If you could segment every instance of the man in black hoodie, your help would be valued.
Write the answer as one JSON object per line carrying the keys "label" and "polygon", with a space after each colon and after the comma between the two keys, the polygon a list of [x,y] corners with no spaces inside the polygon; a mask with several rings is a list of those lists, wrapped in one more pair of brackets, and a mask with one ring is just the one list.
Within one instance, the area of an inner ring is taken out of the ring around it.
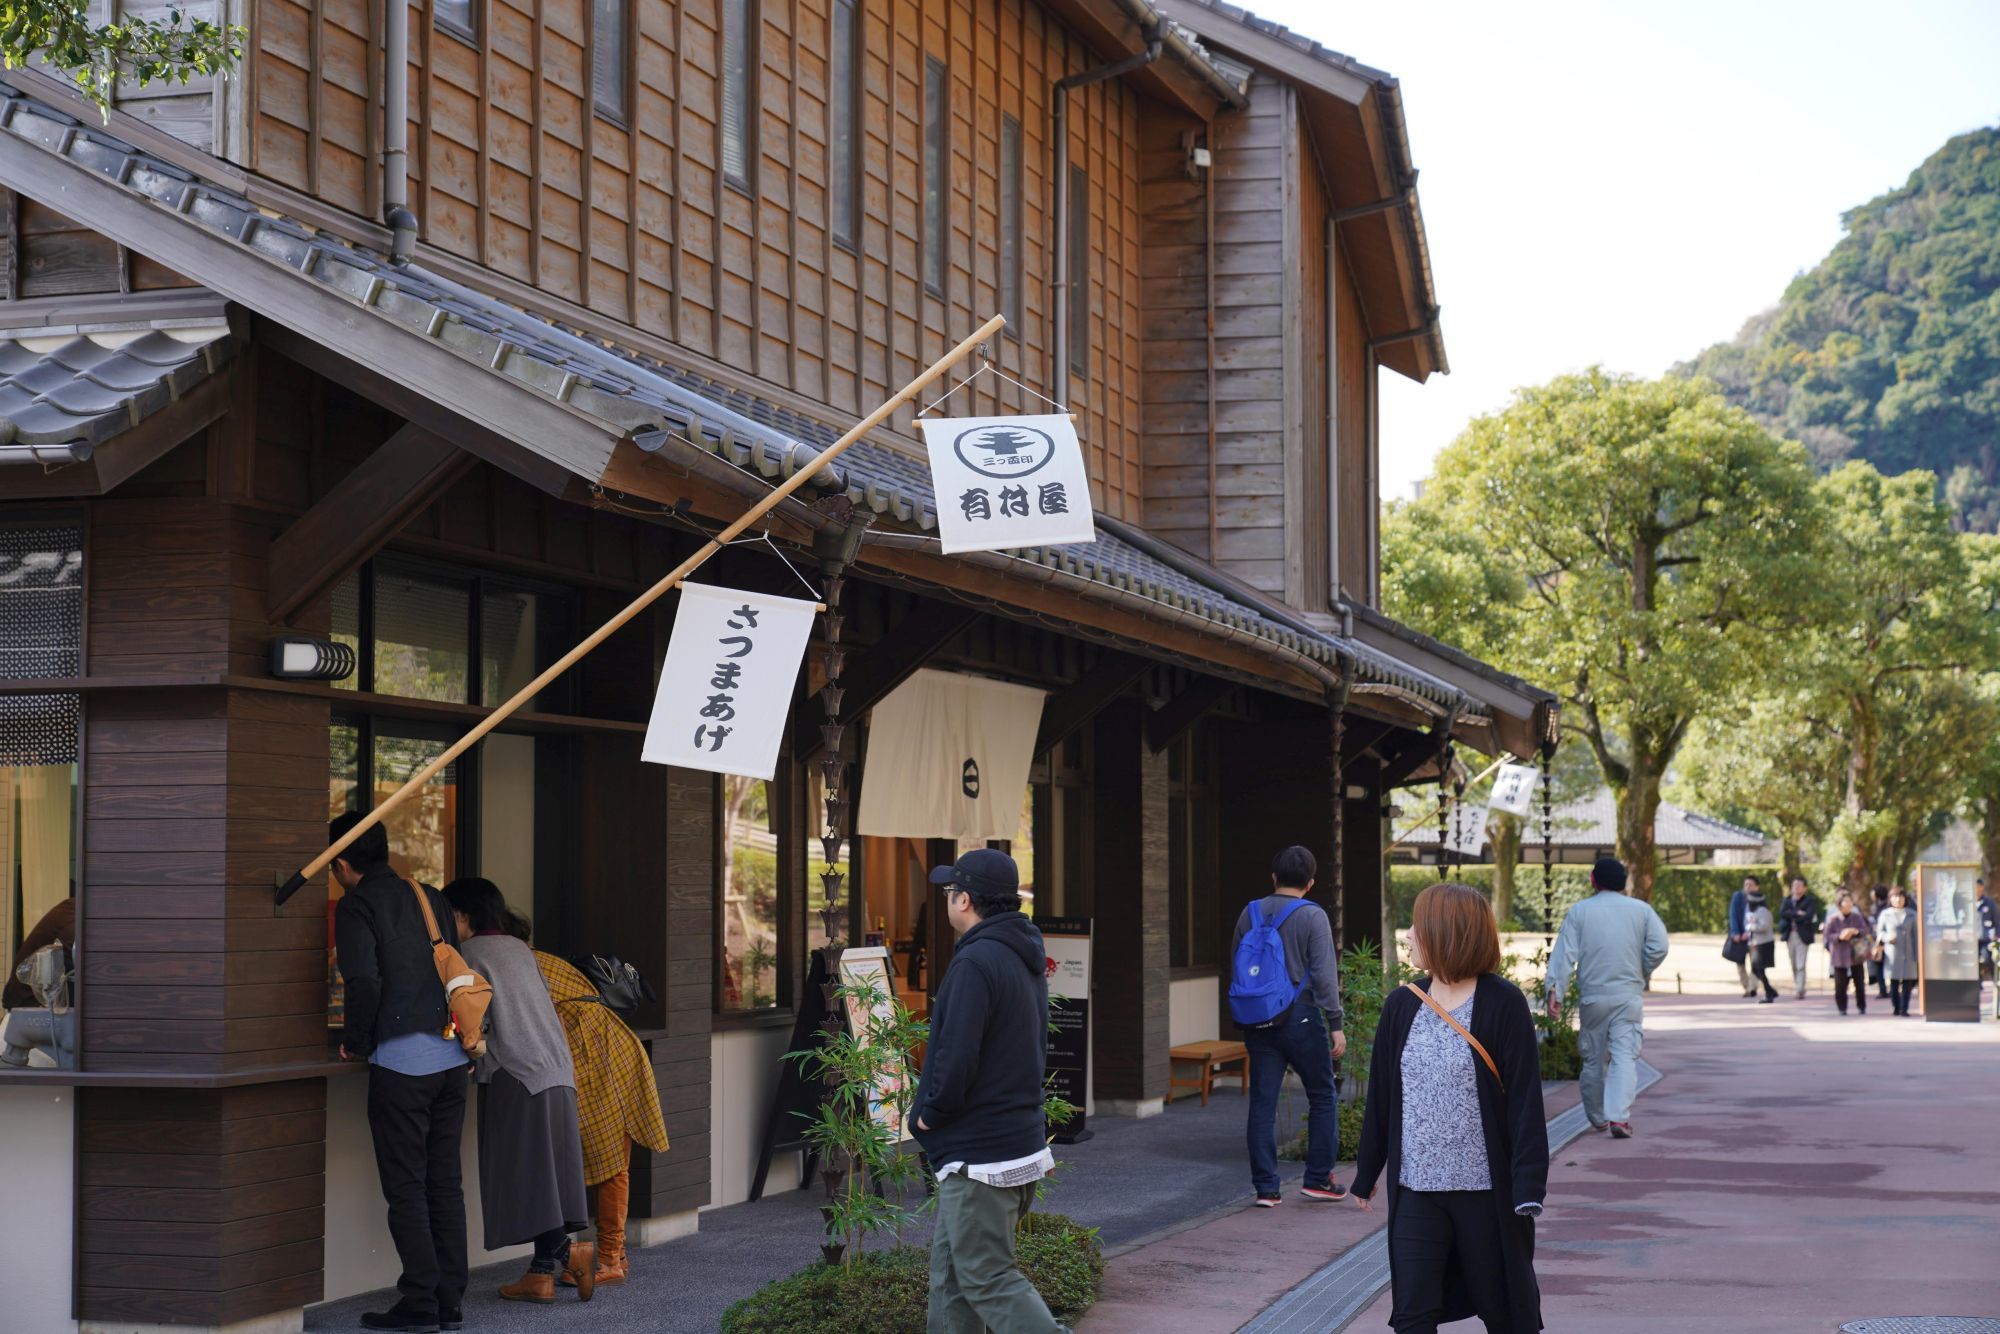
{"label": "man in black hoodie", "polygon": [[1037,1182],[1053,1169],[1044,1116],[1048,962],[1041,933],[1020,910],[1018,871],[1011,856],[980,848],[931,873],[932,883],[945,887],[947,915],[958,941],[931,1008],[925,1065],[911,1112],[913,1129],[938,1176],[936,1222],[931,1251],[928,1327],[932,1334],[979,1334],[988,1329],[1015,1334],[1050,1334],[1063,1329],[1015,1262],[1014,1231],[1032,1204]]}

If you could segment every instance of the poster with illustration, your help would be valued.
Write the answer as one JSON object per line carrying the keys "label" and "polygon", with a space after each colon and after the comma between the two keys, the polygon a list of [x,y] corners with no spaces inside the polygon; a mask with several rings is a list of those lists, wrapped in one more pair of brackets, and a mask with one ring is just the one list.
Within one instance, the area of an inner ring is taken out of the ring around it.
{"label": "poster with illustration", "polygon": [[[851,1002],[847,1007],[847,1018],[851,1034],[858,1040],[866,1042],[872,1032],[893,1022],[895,992],[888,950],[883,946],[844,949],[840,956],[841,981],[844,985],[873,987],[879,994],[871,1016],[859,1012],[859,1007]],[[869,1092],[870,1114],[898,1143],[910,1137],[903,1123],[900,1104],[906,1085],[903,1078],[890,1074]]]}

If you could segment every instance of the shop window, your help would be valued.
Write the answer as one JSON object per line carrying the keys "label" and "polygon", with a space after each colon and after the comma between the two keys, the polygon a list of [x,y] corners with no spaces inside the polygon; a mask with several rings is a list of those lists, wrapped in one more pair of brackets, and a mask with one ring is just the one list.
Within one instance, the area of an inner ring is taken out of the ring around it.
{"label": "shop window", "polygon": [[862,73],[864,25],[858,0],[835,0],[832,15],[831,65],[828,115],[831,161],[832,224],[835,240],[850,247],[859,245],[862,147]]}
{"label": "shop window", "polygon": [[[0,694],[0,982],[4,989],[10,1062],[69,1068],[76,1066],[75,1014],[77,1007],[72,940],[76,881],[77,775],[82,702],[76,693]],[[76,677],[81,674],[82,614],[82,531],[75,519],[0,521],[0,678],[18,680]],[[32,984],[17,977],[16,969],[33,961]]]}
{"label": "shop window", "polygon": [[1043,917],[1088,916],[1091,912],[1091,742],[1089,728],[1070,736],[1051,753],[1039,758],[1031,772],[1034,805],[1031,835],[1035,868],[1033,913]]}
{"label": "shop window", "polygon": [[[561,591],[392,560],[380,560],[347,577],[332,595],[330,637],[355,648],[360,667],[338,687],[412,699],[497,706],[507,701],[565,651],[578,635],[575,599]],[[544,690],[529,707],[545,712],[568,712],[573,706],[570,684],[565,679]],[[470,667],[475,658],[480,666],[475,680]]]}
{"label": "shop window", "polygon": [[949,217],[949,175],[948,152],[949,81],[946,66],[935,58],[927,58],[925,68],[923,174],[923,275],[926,286],[935,295],[945,295]]}
{"label": "shop window", "polygon": [[391,566],[376,572],[373,589],[372,688],[378,693],[417,699],[470,704],[471,585],[467,580],[436,577]]}
{"label": "shop window", "polygon": [[737,776],[721,776],[718,785],[721,802],[717,821],[721,850],[718,862],[719,900],[717,914],[718,956],[720,960],[718,1009],[724,1012],[771,1010],[779,1006],[784,961],[780,946],[781,897],[780,852],[771,783]]}
{"label": "shop window", "polygon": [[1218,817],[1213,732],[1200,726],[1168,747],[1168,798],[1170,962],[1173,967],[1208,968],[1220,962],[1217,915],[1219,902]]}
{"label": "shop window", "polygon": [[721,84],[721,154],[724,180],[745,193],[754,192],[753,163],[755,148],[755,92],[754,65],[757,50],[754,28],[758,18],[757,0],[723,0],[723,64]]}
{"label": "shop window", "polygon": [[598,113],[620,122],[628,119],[627,54],[628,8],[626,0],[593,0],[592,53],[592,82],[594,107]]}

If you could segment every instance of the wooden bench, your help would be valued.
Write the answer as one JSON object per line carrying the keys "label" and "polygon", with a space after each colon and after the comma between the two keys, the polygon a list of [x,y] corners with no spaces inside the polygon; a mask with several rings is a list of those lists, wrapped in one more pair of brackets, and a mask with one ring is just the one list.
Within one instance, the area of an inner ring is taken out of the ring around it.
{"label": "wooden bench", "polygon": [[[1223,1040],[1208,1040],[1171,1047],[1170,1052],[1170,1075],[1167,1101],[1171,1101],[1178,1089],[1199,1090],[1203,1106],[1207,1106],[1216,1075],[1237,1078],[1241,1094],[1247,1097],[1249,1078],[1249,1060],[1246,1046],[1242,1042]],[[1183,1079],[1174,1073],[1173,1066],[1190,1062],[1198,1067],[1198,1077]]]}

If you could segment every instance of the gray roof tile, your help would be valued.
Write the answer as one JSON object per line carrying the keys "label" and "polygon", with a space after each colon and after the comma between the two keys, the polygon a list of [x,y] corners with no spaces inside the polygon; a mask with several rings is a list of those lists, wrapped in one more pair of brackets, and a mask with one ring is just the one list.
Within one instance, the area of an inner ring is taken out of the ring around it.
{"label": "gray roof tile", "polygon": [[218,322],[202,336],[180,339],[154,328],[133,338],[130,330],[110,330],[72,338],[44,351],[36,351],[27,340],[42,341],[37,329],[19,329],[0,339],[0,464],[47,461],[45,450],[65,446],[70,458],[87,458],[95,446],[132,427],[198,384],[229,357],[234,343],[226,326]]}

